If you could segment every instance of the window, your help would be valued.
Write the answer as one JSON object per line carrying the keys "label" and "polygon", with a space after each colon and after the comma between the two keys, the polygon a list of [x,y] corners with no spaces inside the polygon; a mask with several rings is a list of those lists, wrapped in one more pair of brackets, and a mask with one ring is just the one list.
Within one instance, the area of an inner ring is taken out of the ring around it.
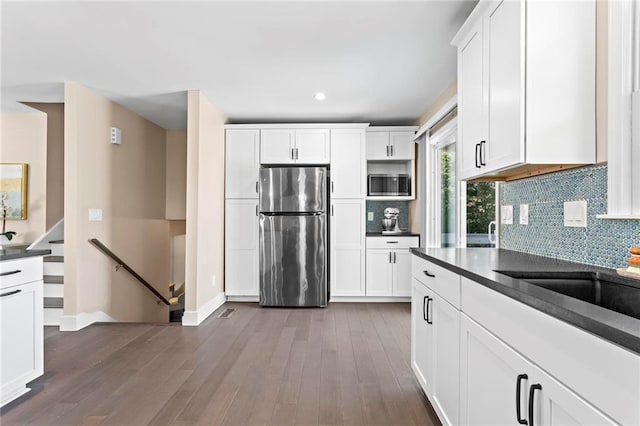
{"label": "window", "polygon": [[640,172],[640,0],[609,1],[609,40],[608,53],[609,57],[608,84],[608,173],[609,177],[608,188],[608,214],[599,216],[603,218],[622,219],[635,218],[640,220],[640,186],[637,182],[637,177]]}

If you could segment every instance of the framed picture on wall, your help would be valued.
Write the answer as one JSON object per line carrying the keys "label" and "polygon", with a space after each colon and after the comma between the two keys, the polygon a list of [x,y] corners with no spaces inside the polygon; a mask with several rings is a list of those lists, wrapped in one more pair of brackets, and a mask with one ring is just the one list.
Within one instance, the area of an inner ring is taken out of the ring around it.
{"label": "framed picture on wall", "polygon": [[6,220],[22,220],[27,219],[27,197],[28,165],[25,163],[0,163],[0,216],[6,209]]}

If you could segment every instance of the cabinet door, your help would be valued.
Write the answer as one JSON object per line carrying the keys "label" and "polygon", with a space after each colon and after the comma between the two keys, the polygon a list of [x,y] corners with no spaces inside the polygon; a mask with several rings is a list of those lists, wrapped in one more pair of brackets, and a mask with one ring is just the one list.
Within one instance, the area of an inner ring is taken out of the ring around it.
{"label": "cabinet door", "polygon": [[365,150],[364,142],[365,136],[364,130],[342,129],[331,130],[331,197],[335,199],[350,198],[364,198],[366,194],[366,173]]}
{"label": "cabinet door", "polygon": [[296,130],[295,135],[295,146],[296,150],[295,157],[295,162],[301,164],[330,164],[330,133],[328,129],[305,129],[303,130]]}
{"label": "cabinet door", "polygon": [[366,132],[366,156],[367,160],[385,160],[389,159],[390,151],[390,145],[389,132],[387,131]]}
{"label": "cabinet door", "polygon": [[444,424],[459,425],[459,388],[460,366],[459,362],[460,346],[460,311],[433,292],[432,293],[433,300],[430,304],[433,327],[433,348],[434,352],[432,392],[430,399],[439,412]]}
{"label": "cabinet door", "polygon": [[257,212],[258,204],[257,200],[227,200],[225,210],[225,294],[229,296],[258,296],[259,292],[258,226],[259,222]]}
{"label": "cabinet door", "polygon": [[485,171],[497,170],[524,161],[524,110],[523,106],[524,86],[524,62],[523,45],[524,41],[521,32],[524,2],[516,1],[503,1],[487,12],[485,24],[486,43],[488,46],[486,58],[488,62],[488,110],[489,134],[483,154],[487,166]]}
{"label": "cabinet door", "polygon": [[333,200],[331,204],[331,274],[330,290],[331,296],[365,296],[365,200]]}
{"label": "cabinet door", "polygon": [[393,295],[393,251],[389,250],[381,250],[367,250],[366,265],[366,296],[385,296],[389,297]]}
{"label": "cabinet door", "polygon": [[412,258],[412,254],[407,250],[394,250],[393,267],[393,289],[392,294],[396,297],[411,297]]}
{"label": "cabinet door", "polygon": [[295,162],[294,157],[294,142],[295,131],[291,129],[262,129],[260,133],[260,160],[261,164],[291,164]]}
{"label": "cabinet door", "polygon": [[254,199],[258,197],[257,186],[260,163],[259,158],[259,130],[255,129],[228,129],[226,132],[226,162],[225,197],[237,199]]}
{"label": "cabinet door", "polygon": [[578,396],[569,389],[541,370],[537,368],[535,382],[541,386],[540,390],[534,393],[533,420],[528,417],[529,425],[548,425],[553,426],[576,425],[614,425],[616,423],[607,417],[601,412]]}
{"label": "cabinet door", "polygon": [[458,75],[459,111],[458,115],[459,125],[459,138],[457,142],[457,150],[459,158],[459,178],[464,179],[480,174],[479,151],[481,141],[485,140],[484,125],[484,76],[482,20],[480,18],[470,33],[460,46],[458,50]]}
{"label": "cabinet door", "polygon": [[[519,383],[521,392],[519,403],[521,420],[527,418],[527,391],[535,379],[532,375],[534,370],[534,366],[505,344],[464,314],[461,314],[460,367],[460,424],[477,425],[497,425],[518,424],[516,405],[516,387]],[[528,375],[518,383],[518,377],[521,373]]]}
{"label": "cabinet door", "polygon": [[5,403],[25,392],[27,383],[43,374],[43,285],[42,280],[6,288],[0,290],[0,364],[0,376],[1,380],[0,395],[2,399],[0,405]]}
{"label": "cabinet door", "polygon": [[414,132],[402,131],[404,132],[389,132],[389,139],[391,148],[390,153],[390,158],[396,160],[413,160],[415,157],[415,153]]}
{"label": "cabinet door", "polygon": [[411,336],[412,349],[411,354],[411,360],[412,368],[419,382],[427,395],[430,395],[431,389],[433,382],[433,326],[427,322],[427,301],[430,296],[427,287],[414,278],[412,281],[412,300],[411,313],[412,317]]}

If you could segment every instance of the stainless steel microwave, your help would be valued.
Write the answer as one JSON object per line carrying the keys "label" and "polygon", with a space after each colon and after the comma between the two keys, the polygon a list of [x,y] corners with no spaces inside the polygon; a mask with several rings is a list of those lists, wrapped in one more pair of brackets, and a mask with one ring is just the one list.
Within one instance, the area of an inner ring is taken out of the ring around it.
{"label": "stainless steel microwave", "polygon": [[368,196],[411,196],[411,179],[409,174],[368,174]]}

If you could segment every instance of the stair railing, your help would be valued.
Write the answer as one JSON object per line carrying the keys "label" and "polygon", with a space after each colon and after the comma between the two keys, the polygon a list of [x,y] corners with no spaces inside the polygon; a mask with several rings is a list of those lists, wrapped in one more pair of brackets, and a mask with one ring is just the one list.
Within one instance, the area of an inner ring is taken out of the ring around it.
{"label": "stair railing", "polygon": [[125,262],[114,253],[101,242],[97,239],[93,238],[88,241],[117,263],[116,269],[123,268],[128,272],[159,299],[159,302],[161,302],[168,306],[170,302],[133,269]]}

